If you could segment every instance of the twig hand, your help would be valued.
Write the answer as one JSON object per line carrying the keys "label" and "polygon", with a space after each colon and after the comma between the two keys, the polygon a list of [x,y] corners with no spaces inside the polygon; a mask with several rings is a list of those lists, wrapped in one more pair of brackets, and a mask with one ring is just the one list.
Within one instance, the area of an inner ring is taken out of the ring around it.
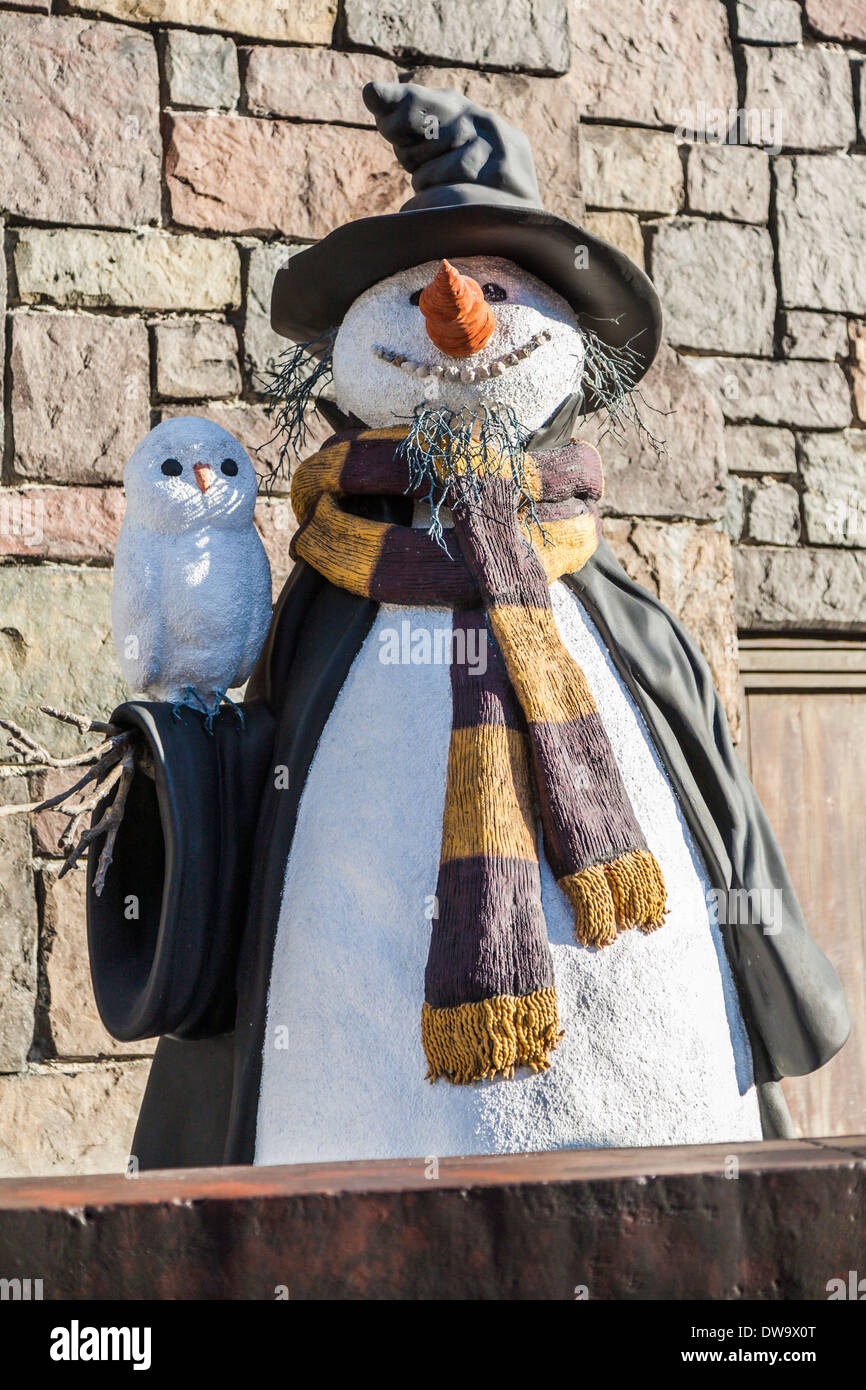
{"label": "twig hand", "polygon": [[[104,836],[104,841],[93,882],[97,896],[101,895],[112,858],[129,791],[137,767],[151,775],[148,756],[138,732],[43,705],[40,710],[50,717],[74,726],[83,736],[90,733],[103,735],[98,743],[75,756],[58,758],[14,721],[0,717],[0,726],[8,735],[7,744],[20,760],[0,765],[0,776],[22,776],[41,771],[82,768],[88,769],[64,791],[38,802],[0,804],[0,817],[29,812],[34,813],[55,809],[67,816],[68,822],[59,838],[59,847],[66,858],[58,877],[68,872],[91,844]],[[111,799],[101,818],[94,824],[82,830],[85,819],[107,798]]]}

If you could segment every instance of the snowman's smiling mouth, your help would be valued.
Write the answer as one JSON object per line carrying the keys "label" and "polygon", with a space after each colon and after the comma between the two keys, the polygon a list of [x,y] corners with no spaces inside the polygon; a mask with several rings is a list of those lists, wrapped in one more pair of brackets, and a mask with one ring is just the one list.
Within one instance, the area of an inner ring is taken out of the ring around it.
{"label": "snowman's smiling mouth", "polygon": [[510,368],[527,358],[552,336],[549,329],[544,329],[530,338],[520,348],[509,351],[487,363],[478,365],[425,364],[412,359],[396,351],[378,344],[373,344],[373,351],[376,356],[407,373],[420,378],[436,377],[449,381],[469,383],[503,375]]}

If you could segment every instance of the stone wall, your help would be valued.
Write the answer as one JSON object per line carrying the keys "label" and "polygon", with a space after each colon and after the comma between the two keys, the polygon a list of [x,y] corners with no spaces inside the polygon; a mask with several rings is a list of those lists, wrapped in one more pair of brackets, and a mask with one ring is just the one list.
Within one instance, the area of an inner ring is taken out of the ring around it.
{"label": "stone wall", "polygon": [[[644,385],[647,424],[667,442],[662,460],[636,438],[606,439],[608,534],[628,569],[685,619],[711,660],[733,727],[737,728],[736,629],[861,632],[866,625],[866,509],[861,498],[866,430],[866,263],[861,248],[866,210],[866,10],[849,0],[610,0],[599,6],[555,0],[486,0],[447,6],[429,0],[0,0],[0,194],[5,244],[4,460],[0,493],[0,708],[69,753],[75,746],[35,712],[41,702],[105,714],[124,693],[109,634],[110,556],[122,512],[121,467],[139,437],[163,415],[200,412],[223,423],[266,463],[273,455],[260,378],[281,347],[267,323],[271,280],[284,255],[353,216],[398,208],[408,186],[359,99],[364,80],[413,72],[430,85],[456,85],[523,127],[533,139],[546,204],[614,241],[650,270],[666,304],[667,344]],[[98,1023],[87,977],[80,873],[57,880],[56,824],[29,827],[23,819],[0,820],[0,1173],[104,1170],[123,1166],[150,1048],[115,1044]],[[258,520],[280,584],[293,520],[285,494],[260,502]]]}

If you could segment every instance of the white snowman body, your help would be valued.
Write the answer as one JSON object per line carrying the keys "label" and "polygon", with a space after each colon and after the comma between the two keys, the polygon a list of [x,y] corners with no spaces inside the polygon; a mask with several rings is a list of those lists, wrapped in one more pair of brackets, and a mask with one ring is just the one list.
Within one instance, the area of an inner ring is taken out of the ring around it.
{"label": "white snowman body", "polygon": [[[762,1137],[749,1043],[724,945],[711,911],[711,881],[647,728],[598,631],[569,586],[558,580],[550,593],[561,638],[586,675],[638,821],[666,879],[669,912],[662,929],[649,935],[629,931],[601,952],[575,943],[572,912],[547,865],[539,833],[543,901],[564,1033],[548,1071],[464,1086],[426,1082],[420,1023],[432,907],[437,881],[451,721],[450,609],[383,604],[335,702],[308,771],[286,870],[269,987],[255,1161],[264,1164],[748,1140]],[[376,428],[401,423],[419,402],[474,409],[480,401],[506,403],[525,427],[536,430],[578,383],[584,350],[574,312],[554,292],[509,262],[475,256],[452,262],[462,272],[507,292],[495,305],[497,327],[488,345],[470,360],[476,380],[454,381],[452,360],[431,345],[412,297],[435,273],[435,263],[400,273],[363,294],[347,314],[334,343],[334,378],[338,404]],[[498,372],[478,375],[478,370],[514,353],[547,329],[539,345]],[[382,347],[411,363],[412,371],[381,356]]]}

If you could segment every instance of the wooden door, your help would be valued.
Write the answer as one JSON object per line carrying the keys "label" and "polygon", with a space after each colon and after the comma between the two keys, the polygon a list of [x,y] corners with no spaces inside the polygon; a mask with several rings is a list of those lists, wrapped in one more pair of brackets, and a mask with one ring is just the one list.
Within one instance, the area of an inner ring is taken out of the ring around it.
{"label": "wooden door", "polygon": [[781,845],[810,930],[841,976],[853,1024],[852,1034],[842,1051],[825,1067],[807,1077],[786,1079],[783,1086],[797,1130],[805,1137],[866,1132],[866,813],[866,643],[813,639],[754,639],[741,641],[740,660],[745,716],[742,755]]}

